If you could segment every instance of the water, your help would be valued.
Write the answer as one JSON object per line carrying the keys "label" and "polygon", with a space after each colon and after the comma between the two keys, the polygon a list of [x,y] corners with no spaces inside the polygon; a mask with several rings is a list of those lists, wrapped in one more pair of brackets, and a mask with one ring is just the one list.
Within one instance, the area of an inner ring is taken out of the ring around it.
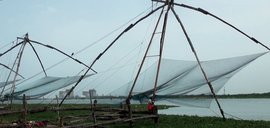
{"label": "water", "polygon": [[[270,121],[270,99],[219,99],[221,106],[225,113],[225,117],[227,118],[231,118],[249,120],[263,120]],[[211,108],[206,108],[186,107],[183,106],[179,107],[175,107],[164,110],[159,110],[160,115],[161,114],[178,115],[187,115],[208,116],[217,116],[221,117],[221,115],[217,106],[215,102],[213,101],[210,107]]]}

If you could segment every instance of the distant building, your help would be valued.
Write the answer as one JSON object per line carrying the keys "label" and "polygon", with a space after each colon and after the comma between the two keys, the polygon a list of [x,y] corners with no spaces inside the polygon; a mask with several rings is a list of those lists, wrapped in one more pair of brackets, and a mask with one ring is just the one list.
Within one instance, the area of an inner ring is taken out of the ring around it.
{"label": "distant building", "polygon": [[[72,91],[67,98],[74,98],[75,96],[74,97],[74,92]],[[71,89],[66,89],[66,95],[70,90]]]}
{"label": "distant building", "polygon": [[[66,95],[67,95],[70,90],[71,89],[67,89],[64,91],[59,91],[59,98],[64,98],[65,96]],[[74,93],[73,90],[67,98],[74,98]]]}
{"label": "distant building", "polygon": [[59,98],[64,98],[65,94],[65,91],[59,91]]}
{"label": "distant building", "polygon": [[89,91],[83,91],[82,94],[84,97],[89,97]]}
{"label": "distant building", "polygon": [[97,96],[96,90],[94,89],[89,89],[89,91],[83,91],[82,94],[84,97],[89,97],[89,95],[90,93],[92,98],[93,97]]}

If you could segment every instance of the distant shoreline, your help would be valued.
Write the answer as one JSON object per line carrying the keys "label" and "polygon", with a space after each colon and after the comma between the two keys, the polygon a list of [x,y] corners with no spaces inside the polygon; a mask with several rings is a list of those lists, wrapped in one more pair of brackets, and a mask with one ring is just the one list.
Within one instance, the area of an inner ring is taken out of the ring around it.
{"label": "distant shoreline", "polygon": [[[237,99],[254,98],[270,98],[270,92],[266,92],[268,93],[259,93],[243,94],[231,94],[221,95],[217,95],[216,94],[217,98],[225,99],[229,99],[229,98],[233,99]],[[203,95],[189,95],[173,96],[158,96],[156,97],[161,99],[164,98],[204,98],[202,99],[209,98],[213,98],[213,96],[211,95],[207,95],[201,94]],[[127,98],[123,96],[116,97],[118,96],[95,96],[91,99],[123,99],[123,100]],[[65,100],[78,100],[89,99],[89,97],[77,97],[73,98],[68,98]],[[56,98],[40,98],[38,99],[27,99],[30,100],[51,100]],[[59,100],[62,100],[62,98],[59,98]],[[17,99],[15,100],[19,100],[21,99]]]}
{"label": "distant shoreline", "polygon": [[233,94],[221,95],[217,95],[218,98],[270,98],[270,92],[266,92],[268,93],[259,93],[245,94]]}
{"label": "distant shoreline", "polygon": [[[232,98],[244,98],[242,99],[247,98],[270,98],[270,92],[266,92],[268,93],[259,93],[243,94],[232,94],[220,95],[216,95],[218,99],[219,98],[225,98],[223,99]],[[203,95],[192,95],[176,96],[163,96],[159,98],[213,98],[213,96],[211,95],[207,95],[201,94]]]}

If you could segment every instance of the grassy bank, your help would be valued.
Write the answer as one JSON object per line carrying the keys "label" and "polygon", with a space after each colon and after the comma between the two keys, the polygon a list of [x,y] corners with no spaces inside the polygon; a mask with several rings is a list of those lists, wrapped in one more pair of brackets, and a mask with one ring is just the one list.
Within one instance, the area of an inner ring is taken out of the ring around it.
{"label": "grassy bank", "polygon": [[[240,120],[228,119],[224,122],[221,118],[213,117],[206,117],[188,116],[168,115],[160,115],[159,123],[155,124],[152,120],[140,120],[133,124],[134,128],[270,128],[270,122],[268,121],[252,121]],[[126,124],[120,124],[118,125],[113,125],[109,127],[111,128],[126,128],[130,125]]]}
{"label": "grassy bank", "polygon": [[[252,121],[240,120],[228,119],[224,122],[221,118],[213,117],[206,117],[188,116],[166,115],[159,115],[159,119],[158,123],[154,123],[153,119],[148,119],[138,120],[133,123],[133,127],[136,128],[192,128],[270,128],[270,121]],[[53,124],[57,124],[57,112],[51,111],[50,112],[46,112],[30,114],[27,115],[27,120],[38,121],[47,120]],[[79,110],[77,111],[62,111],[60,112],[60,116],[64,117],[71,116],[83,116],[87,117],[92,113],[88,110]],[[10,123],[17,120],[21,119],[21,114],[12,114],[14,115],[10,115],[0,116],[0,123]],[[106,125],[106,127],[113,128],[125,128],[129,127],[129,123],[116,123],[118,124]],[[133,105],[132,107],[137,110],[146,110],[145,105]],[[65,105],[62,107],[89,107],[89,105]],[[36,107],[40,107],[43,105],[29,105],[29,109],[36,108]],[[21,109],[21,105],[17,105],[12,109]],[[169,107],[167,106],[159,106],[158,105],[159,109],[164,109]],[[116,106],[108,105],[104,105],[103,106],[110,107],[114,107]]]}

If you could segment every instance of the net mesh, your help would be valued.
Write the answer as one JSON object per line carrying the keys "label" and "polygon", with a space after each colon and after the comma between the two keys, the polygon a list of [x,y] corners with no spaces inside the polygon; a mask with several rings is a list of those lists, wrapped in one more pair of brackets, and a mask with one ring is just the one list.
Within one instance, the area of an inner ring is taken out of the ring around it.
{"label": "net mesh", "polygon": [[[195,102],[189,103],[190,100],[176,99],[183,96],[204,95],[210,95],[211,92],[207,83],[196,61],[175,60],[169,59],[162,59],[161,62],[160,72],[158,82],[157,90],[156,92],[158,100],[165,100],[172,103],[177,104],[192,106],[196,106],[207,107],[211,104],[211,100],[205,99],[206,104],[202,105],[198,105],[205,100],[201,100],[200,102]],[[229,58],[215,60],[203,61],[201,62],[202,66],[206,73],[208,78],[212,85],[215,93],[217,93],[226,83],[230,78],[238,72],[244,67],[251,62],[266,53],[260,53],[256,54]],[[153,93],[154,84],[155,80],[155,76],[157,68],[157,62],[151,66],[140,74],[132,93],[134,99],[142,100],[142,99],[151,97]],[[130,81],[122,86],[122,87],[110,93],[110,95],[115,96],[127,96],[134,81]]]}
{"label": "net mesh", "polygon": [[[13,94],[15,97],[20,99],[24,93],[29,99],[33,99],[41,97],[49,93],[60,89],[68,86],[76,82],[80,79],[81,76],[63,77],[55,77],[47,76],[49,77],[44,77],[33,82],[32,83],[24,84],[17,86],[14,93]],[[83,78],[86,78],[92,75],[91,73],[90,75],[87,75]]]}
{"label": "net mesh", "polygon": [[14,82],[12,81],[8,81],[6,82],[0,82],[0,88],[1,88]]}

